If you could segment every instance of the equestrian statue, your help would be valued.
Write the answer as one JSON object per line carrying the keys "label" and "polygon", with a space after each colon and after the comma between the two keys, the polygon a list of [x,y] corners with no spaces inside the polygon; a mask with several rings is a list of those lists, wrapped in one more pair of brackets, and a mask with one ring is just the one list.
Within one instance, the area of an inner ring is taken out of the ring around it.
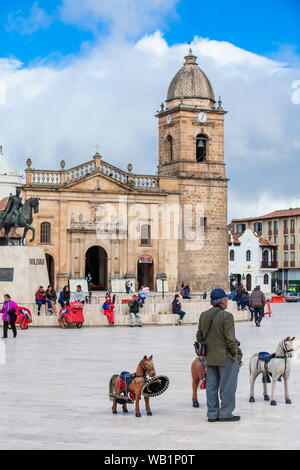
{"label": "equestrian statue", "polygon": [[12,228],[24,228],[23,235],[21,241],[21,245],[25,245],[25,240],[28,230],[32,230],[32,237],[29,242],[33,242],[35,238],[35,229],[31,226],[33,219],[33,212],[38,214],[39,210],[39,198],[29,198],[23,205],[22,199],[20,196],[21,188],[16,188],[16,194],[14,195],[10,194],[10,196],[6,207],[4,211],[0,211],[0,230],[4,229],[4,237],[9,243],[13,245],[13,241],[9,237],[9,233]]}

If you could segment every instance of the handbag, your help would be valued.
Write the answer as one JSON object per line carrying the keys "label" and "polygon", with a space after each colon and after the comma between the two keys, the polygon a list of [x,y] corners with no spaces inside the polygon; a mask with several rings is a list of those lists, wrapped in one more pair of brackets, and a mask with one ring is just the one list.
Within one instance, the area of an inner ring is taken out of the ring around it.
{"label": "handbag", "polygon": [[208,329],[206,334],[204,338],[200,341],[196,341],[194,344],[195,351],[197,356],[200,357],[205,357],[207,352],[207,348],[206,341],[208,335],[210,331],[214,320],[217,314],[220,310],[223,310],[220,307],[213,315]]}

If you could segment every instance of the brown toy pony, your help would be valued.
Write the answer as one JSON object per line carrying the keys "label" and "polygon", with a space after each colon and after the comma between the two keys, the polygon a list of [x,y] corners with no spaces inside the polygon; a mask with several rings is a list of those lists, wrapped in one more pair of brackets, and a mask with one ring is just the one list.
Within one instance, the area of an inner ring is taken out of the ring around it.
{"label": "brown toy pony", "polygon": [[[126,396],[128,391],[132,397],[131,404],[135,399],[135,409],[136,417],[141,417],[139,402],[141,398],[141,392],[143,387],[147,381],[147,376],[154,377],[156,374],[152,359],[154,358],[151,355],[149,358],[145,355],[138,365],[135,374],[129,374],[130,378],[130,382],[126,385],[123,379],[121,381],[121,376],[116,374],[111,377],[109,385],[109,394],[110,398],[113,402],[112,410],[113,414],[117,414],[117,409],[118,397],[122,400],[122,393],[124,398]],[[152,414],[149,403],[149,397],[144,397],[146,410],[148,416],[152,416]],[[128,413],[126,400],[122,405],[123,413]]]}
{"label": "brown toy pony", "polygon": [[192,396],[193,407],[195,408],[199,408],[199,403],[197,393],[198,388],[200,381],[201,383],[200,388],[205,388],[205,381],[206,371],[205,367],[202,366],[201,361],[199,357],[198,357],[192,362],[191,366],[192,384],[193,395]]}

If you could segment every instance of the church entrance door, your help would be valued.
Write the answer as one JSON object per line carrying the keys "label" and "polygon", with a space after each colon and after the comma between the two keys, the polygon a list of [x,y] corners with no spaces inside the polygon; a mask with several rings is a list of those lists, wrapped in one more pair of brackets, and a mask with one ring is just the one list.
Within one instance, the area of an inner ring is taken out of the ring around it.
{"label": "church entrance door", "polygon": [[150,290],[154,290],[154,262],[152,257],[147,255],[143,255],[138,259],[137,268],[137,273],[138,287],[140,288],[142,284],[145,287],[149,287]]}
{"label": "church entrance door", "polygon": [[93,246],[87,250],[85,258],[86,259],[85,266],[85,276],[86,278],[89,274],[91,278],[90,285],[91,290],[107,290],[107,252],[103,247],[99,246]]}

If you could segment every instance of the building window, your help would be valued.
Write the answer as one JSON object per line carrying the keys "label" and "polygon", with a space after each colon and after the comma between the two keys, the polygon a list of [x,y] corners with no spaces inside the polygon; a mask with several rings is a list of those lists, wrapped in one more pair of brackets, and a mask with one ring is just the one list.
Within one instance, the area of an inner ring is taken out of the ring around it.
{"label": "building window", "polygon": [[286,218],[284,221],[284,230],[286,230],[287,232],[288,228],[288,221]]}
{"label": "building window", "polygon": [[244,224],[237,224],[236,227],[236,231],[237,233],[241,233],[245,232],[246,228],[246,225]]}
{"label": "building window", "polygon": [[258,222],[254,223],[254,231],[257,232],[261,232],[262,230],[262,224],[261,222]]}
{"label": "building window", "polygon": [[278,230],[278,221],[274,221],[274,230]]}
{"label": "building window", "polygon": [[287,245],[288,245],[288,242],[289,238],[286,234],[284,237],[284,244]]}
{"label": "building window", "polygon": [[294,262],[295,260],[295,252],[291,252],[291,261]]}
{"label": "building window", "polygon": [[284,252],[284,261],[287,262],[288,260],[288,252]]}
{"label": "building window", "polygon": [[47,222],[43,222],[40,226],[40,243],[43,244],[50,244],[51,242],[51,224]]}
{"label": "building window", "polygon": [[269,222],[268,225],[268,230],[271,231],[272,231],[272,222]]}
{"label": "building window", "polygon": [[291,244],[294,245],[295,243],[295,235],[291,235]]}
{"label": "building window", "polygon": [[230,261],[234,261],[235,255],[234,250],[230,250]]}
{"label": "building window", "polygon": [[268,274],[265,274],[264,277],[264,284],[267,285],[269,284],[269,278]]}
{"label": "building window", "polygon": [[199,134],[196,138],[196,161],[199,162],[203,162],[206,160],[207,146],[207,138],[205,135]]}
{"label": "building window", "polygon": [[271,236],[268,238],[271,243],[272,241],[272,237]]}
{"label": "building window", "polygon": [[141,228],[141,245],[150,245],[151,243],[151,229],[150,225],[142,225]]}
{"label": "building window", "polygon": [[248,250],[246,252],[246,261],[250,262],[251,260],[251,252],[252,251]]}
{"label": "building window", "polygon": [[171,135],[168,135],[167,139],[168,143],[169,153],[169,159],[172,163],[173,159],[173,139]]}
{"label": "building window", "polygon": [[290,221],[290,225],[291,231],[294,231],[295,229],[295,220],[293,219]]}
{"label": "building window", "polygon": [[278,236],[274,236],[274,243],[278,244]]}

